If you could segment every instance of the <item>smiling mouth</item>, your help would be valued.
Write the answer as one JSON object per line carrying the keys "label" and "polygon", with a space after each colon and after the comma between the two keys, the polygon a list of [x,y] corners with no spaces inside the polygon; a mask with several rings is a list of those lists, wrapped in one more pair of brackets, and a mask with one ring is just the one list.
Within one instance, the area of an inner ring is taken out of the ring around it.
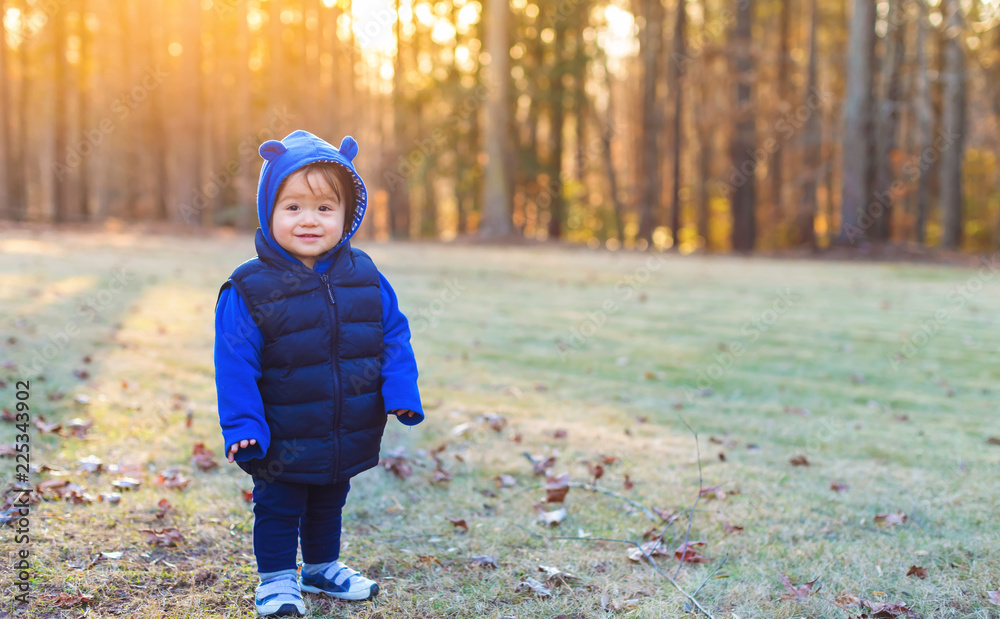
{"label": "smiling mouth", "polygon": [[300,238],[319,238],[320,235],[310,234],[305,234],[301,235],[296,235]]}

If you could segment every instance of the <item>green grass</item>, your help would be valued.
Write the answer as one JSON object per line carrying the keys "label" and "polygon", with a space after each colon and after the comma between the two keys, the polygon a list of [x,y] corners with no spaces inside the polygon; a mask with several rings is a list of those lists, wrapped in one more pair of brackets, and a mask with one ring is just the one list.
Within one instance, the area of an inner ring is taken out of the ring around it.
{"label": "green grass", "polygon": [[[699,486],[699,452],[682,416],[698,433],[704,487],[723,484],[727,497],[699,500],[689,533],[713,562],[684,565],[676,581],[690,593],[726,560],[697,596],[715,617],[855,617],[831,603],[839,594],[910,605],[926,617],[998,617],[985,595],[1000,586],[1000,546],[998,540],[1000,449],[986,440],[1000,434],[995,391],[1000,375],[999,278],[989,279],[959,307],[948,294],[977,275],[973,267],[654,255],[545,248],[507,248],[359,242],[391,281],[411,322],[427,422],[410,430],[390,419],[382,451],[405,445],[416,472],[404,481],[379,468],[355,478],[346,508],[342,558],[381,583],[383,592],[374,603],[341,603],[306,595],[310,616],[363,618],[605,616],[600,599],[636,600],[620,617],[684,616],[684,598],[647,564],[629,562],[625,543],[554,539],[581,536],[638,541],[655,524],[619,498],[575,488],[566,496],[567,517],[557,529],[539,526],[533,507],[545,495],[524,454],[559,452],[554,471],[586,482],[589,462],[604,454],[615,458],[599,485],[666,512],[691,509]],[[14,382],[53,333],[77,326],[68,346],[31,376],[31,410],[51,422],[79,416],[95,421],[85,439],[31,432],[32,458],[34,484],[62,473],[94,495],[111,491],[115,473],[87,474],[76,463],[91,453],[145,480],[116,505],[45,500],[31,511],[33,602],[26,617],[252,617],[256,580],[251,541],[252,508],[242,497],[250,478],[222,459],[212,362],[214,304],[219,286],[237,264],[254,254],[250,236],[184,237],[58,232],[58,241],[21,230],[0,238],[1,362],[4,406],[14,408]],[[554,566],[580,577],[543,600],[514,590],[526,576],[544,579],[538,565]],[[186,541],[173,549],[149,546],[139,529],[177,526]],[[819,577],[819,592],[802,601],[782,601],[781,572],[799,584]],[[181,492],[154,485],[156,473],[171,465],[183,466],[193,482]],[[221,467],[206,474],[190,466],[191,448],[199,440],[217,452]],[[891,361],[939,308],[948,311],[932,338]],[[54,608],[40,596],[62,593],[94,595],[88,607]],[[441,445],[450,483],[432,483],[433,460],[422,451]],[[0,571],[3,610],[14,612],[12,569]],[[686,515],[665,530],[670,550],[685,540]],[[873,517],[900,509],[909,517],[903,526],[878,526]],[[509,425],[498,434],[476,419],[491,412],[505,416]],[[121,266],[132,276],[124,288],[103,296]],[[496,556],[500,569],[475,567],[469,556]],[[155,516],[158,500],[167,498],[175,510],[160,520]],[[14,424],[0,424],[0,443],[14,442]],[[911,564],[928,568],[927,580],[904,576]],[[498,474],[514,475],[517,486],[497,489]],[[100,552],[124,551],[121,559],[90,562]],[[3,551],[15,550],[12,529],[3,529]],[[784,289],[793,301],[769,315]],[[678,562],[663,556],[658,563],[672,576]],[[12,481],[15,462],[5,457],[3,477]],[[811,466],[792,467],[790,457],[806,455]],[[468,533],[450,525],[448,517],[466,519]],[[457,437],[451,429],[468,421],[472,429]],[[724,523],[743,526],[743,533],[726,533]],[[845,493],[831,491],[833,481],[850,485]],[[89,406],[73,402],[77,393],[91,397]],[[193,424],[185,427],[187,406],[193,406]],[[80,309],[91,298],[97,310]]]}

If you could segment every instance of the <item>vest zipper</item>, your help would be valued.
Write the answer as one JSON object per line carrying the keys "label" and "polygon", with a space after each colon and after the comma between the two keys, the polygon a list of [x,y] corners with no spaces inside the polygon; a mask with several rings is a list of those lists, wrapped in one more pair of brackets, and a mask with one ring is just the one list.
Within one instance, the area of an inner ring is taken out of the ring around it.
{"label": "vest zipper", "polygon": [[338,322],[336,302],[332,290],[332,286],[326,273],[321,273],[320,277],[326,288],[331,308],[331,354],[333,369],[333,375],[336,395],[333,431],[337,457],[334,464],[334,483],[339,482],[340,462],[342,456],[339,432],[341,413],[341,400],[342,396],[339,382],[339,360],[337,352]]}

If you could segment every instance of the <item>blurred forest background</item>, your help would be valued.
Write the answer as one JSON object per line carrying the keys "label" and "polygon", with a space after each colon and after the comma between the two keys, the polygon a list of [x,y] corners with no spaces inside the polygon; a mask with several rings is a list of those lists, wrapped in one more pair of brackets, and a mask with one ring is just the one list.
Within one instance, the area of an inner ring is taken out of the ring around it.
{"label": "blurred forest background", "polygon": [[348,133],[359,140],[358,166],[370,192],[369,222],[358,236],[450,240],[458,236],[563,240],[595,247],[724,251],[886,243],[988,252],[1000,243],[1000,0],[552,0],[441,0],[0,0],[5,35],[0,59],[0,219],[57,223],[156,221],[178,226],[254,228],[259,143],[302,127],[336,144]]}

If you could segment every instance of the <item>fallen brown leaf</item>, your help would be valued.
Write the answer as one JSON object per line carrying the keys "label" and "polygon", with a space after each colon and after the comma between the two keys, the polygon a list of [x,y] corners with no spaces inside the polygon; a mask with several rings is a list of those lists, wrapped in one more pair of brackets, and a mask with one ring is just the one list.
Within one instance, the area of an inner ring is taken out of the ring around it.
{"label": "fallen brown leaf", "polygon": [[488,555],[483,555],[479,556],[472,556],[470,559],[474,565],[485,568],[498,569],[499,567],[498,562],[496,558]]}
{"label": "fallen brown leaf", "polygon": [[913,565],[911,565],[906,574],[906,576],[915,576],[920,579],[926,579],[928,574],[926,567],[920,567]]}
{"label": "fallen brown leaf", "polygon": [[147,537],[146,542],[158,546],[163,546],[170,547],[175,546],[177,543],[185,541],[183,536],[175,527],[169,527],[161,530],[149,529],[139,529],[139,532],[145,532]]}
{"label": "fallen brown leaf", "polygon": [[450,522],[456,527],[463,529],[466,532],[468,532],[469,528],[465,520],[456,518],[446,517],[446,519]]}
{"label": "fallen brown leaf", "polygon": [[908,518],[906,514],[900,511],[896,511],[895,513],[883,514],[879,514],[874,517],[874,520],[876,524],[883,526],[899,525],[907,522]]}
{"label": "fallen brown leaf", "polygon": [[809,466],[810,464],[807,458],[803,455],[797,455],[788,461],[794,466]]}
{"label": "fallen brown leaf", "polygon": [[703,563],[712,561],[713,559],[702,556],[697,548],[706,544],[702,541],[689,541],[680,545],[674,552],[674,557],[682,562],[695,563]]}
{"label": "fallen brown leaf", "polygon": [[528,576],[526,579],[518,584],[515,590],[518,592],[529,593],[533,593],[541,597],[552,597],[552,591],[540,582]]}
{"label": "fallen brown leaf", "polygon": [[563,503],[569,490],[569,473],[563,473],[557,476],[547,476],[545,485],[546,495],[545,502],[550,503]]}
{"label": "fallen brown leaf", "polygon": [[797,587],[793,586],[789,578],[783,573],[779,573],[782,584],[786,590],[786,593],[781,595],[781,599],[785,601],[795,599],[804,599],[816,592],[812,589],[819,578],[815,579]]}

